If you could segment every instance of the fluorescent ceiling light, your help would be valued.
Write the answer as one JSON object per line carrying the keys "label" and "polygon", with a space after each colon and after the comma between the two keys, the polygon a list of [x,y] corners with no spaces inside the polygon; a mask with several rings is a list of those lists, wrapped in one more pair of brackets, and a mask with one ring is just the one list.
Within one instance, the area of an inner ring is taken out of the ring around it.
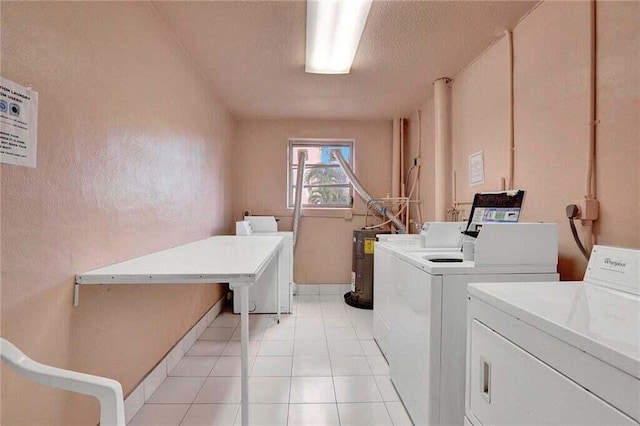
{"label": "fluorescent ceiling light", "polygon": [[349,74],[354,58],[370,9],[372,0],[307,0],[306,66],[306,72],[310,73],[333,74]]}

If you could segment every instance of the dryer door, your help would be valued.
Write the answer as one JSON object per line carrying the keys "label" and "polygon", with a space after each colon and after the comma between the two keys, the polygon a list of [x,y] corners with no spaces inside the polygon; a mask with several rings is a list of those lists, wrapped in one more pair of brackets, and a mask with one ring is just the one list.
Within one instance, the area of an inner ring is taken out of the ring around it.
{"label": "dryer door", "polygon": [[469,416],[484,425],[514,424],[523,425],[637,425],[637,423],[627,416],[530,354],[476,320],[471,321],[470,367],[469,382],[467,384],[471,412]]}

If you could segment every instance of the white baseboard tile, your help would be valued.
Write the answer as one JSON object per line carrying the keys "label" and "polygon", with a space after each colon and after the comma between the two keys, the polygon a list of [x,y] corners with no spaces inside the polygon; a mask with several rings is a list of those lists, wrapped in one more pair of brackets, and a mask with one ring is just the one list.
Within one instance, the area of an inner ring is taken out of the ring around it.
{"label": "white baseboard tile", "polygon": [[124,402],[125,408],[125,416],[127,424],[132,419],[165,379],[170,371],[178,364],[185,354],[223,309],[226,297],[222,297],[183,337],[147,375],[134,391],[128,395]]}
{"label": "white baseboard tile", "polygon": [[184,350],[184,346],[181,342],[176,344],[170,352],[166,356],[167,374],[172,371],[179,362],[184,356],[185,352]]}
{"label": "white baseboard tile", "polygon": [[205,314],[197,323],[195,327],[196,333],[198,339],[207,328],[210,323],[211,322],[207,322],[209,316]]}
{"label": "white baseboard tile", "polygon": [[300,295],[318,295],[319,293],[319,285],[315,284],[298,284],[297,289],[297,294]]}
{"label": "white baseboard tile", "polygon": [[156,366],[145,378],[143,382],[145,398],[145,403],[150,397],[157,389],[167,376],[166,356]]}
{"label": "white baseboard tile", "polygon": [[341,294],[343,284],[322,284],[320,285],[319,286],[319,294],[322,295],[337,295]]}
{"label": "white baseboard tile", "polygon": [[125,418],[127,425],[135,415],[141,409],[145,402],[144,387],[144,381],[126,398],[124,402]]}
{"label": "white baseboard tile", "polygon": [[350,291],[351,284],[297,284],[297,295],[334,295],[343,294]]}
{"label": "white baseboard tile", "polygon": [[181,344],[182,344],[184,353],[188,352],[188,351],[194,344],[197,340],[198,336],[197,337],[197,332],[195,326],[182,338],[180,345]]}

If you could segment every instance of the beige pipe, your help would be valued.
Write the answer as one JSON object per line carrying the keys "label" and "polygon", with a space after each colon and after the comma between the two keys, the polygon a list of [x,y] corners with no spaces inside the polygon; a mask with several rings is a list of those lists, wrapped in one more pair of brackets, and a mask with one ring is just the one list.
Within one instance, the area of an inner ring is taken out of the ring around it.
{"label": "beige pipe", "polygon": [[405,183],[404,160],[405,155],[404,154],[404,131],[403,120],[401,117],[399,120],[399,155],[401,164],[400,171],[400,197],[405,197],[405,190],[406,192]]}
{"label": "beige pipe", "polygon": [[401,119],[397,118],[393,118],[393,136],[392,159],[392,180],[391,197],[398,197],[400,192],[400,170],[402,166],[402,160],[400,157],[400,129]]}
{"label": "beige pipe", "polygon": [[585,198],[590,199],[595,198],[594,171],[595,149],[596,103],[596,91],[597,87],[596,74],[596,0],[591,0],[590,5],[591,32],[590,39],[590,62],[589,73],[590,85],[589,108],[589,126],[588,143],[587,166],[587,170],[585,186]]}
{"label": "beige pipe", "polygon": [[515,161],[515,140],[514,117],[514,49],[512,33],[510,30],[506,30],[505,34],[507,38],[509,51],[509,168],[508,189],[510,190],[514,189]]}
{"label": "beige pipe", "polygon": [[[596,199],[595,178],[595,161],[596,139],[597,111],[596,97],[597,91],[597,76],[596,72],[597,60],[596,54],[597,44],[597,27],[596,4],[596,0],[591,0],[590,3],[590,56],[589,77],[590,81],[589,100],[589,127],[588,140],[587,169],[585,187],[585,199]],[[586,239],[588,239],[586,246],[588,251],[597,243],[592,221],[583,221],[582,224],[588,227]]]}
{"label": "beige pipe", "polygon": [[451,79],[445,77],[439,79],[434,82],[434,99],[435,121],[435,221],[446,221],[447,176],[448,156],[449,148],[450,144],[448,131],[449,113],[448,94],[447,85]]}

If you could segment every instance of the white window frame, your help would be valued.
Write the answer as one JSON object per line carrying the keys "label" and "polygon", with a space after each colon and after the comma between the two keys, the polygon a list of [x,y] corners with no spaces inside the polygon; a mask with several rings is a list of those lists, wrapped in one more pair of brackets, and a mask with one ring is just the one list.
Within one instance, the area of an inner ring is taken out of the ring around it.
{"label": "white window frame", "polygon": [[[294,147],[308,146],[313,147],[331,146],[338,147],[348,147],[350,151],[348,162],[353,171],[354,159],[354,152],[355,140],[351,139],[307,138],[291,138],[288,140],[287,163],[287,209],[293,209],[295,201],[294,196],[294,188],[296,183],[293,177],[294,163],[293,153]],[[345,184],[331,184],[326,186],[349,188],[350,204],[303,204],[301,207],[305,209],[329,209],[333,210],[342,209],[353,209],[354,195],[353,187],[350,182]],[[336,165],[331,167],[341,167],[336,162]]]}

